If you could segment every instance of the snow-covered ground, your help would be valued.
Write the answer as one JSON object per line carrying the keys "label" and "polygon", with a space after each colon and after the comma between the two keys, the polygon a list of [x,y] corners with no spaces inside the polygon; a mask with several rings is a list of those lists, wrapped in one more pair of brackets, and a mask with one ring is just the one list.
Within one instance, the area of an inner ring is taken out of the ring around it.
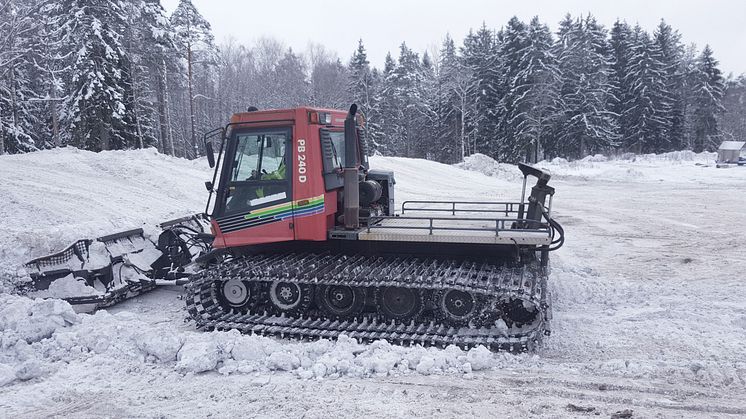
{"label": "snow-covered ground", "polygon": [[[92,153],[67,149],[0,158],[0,362],[0,417],[96,416],[147,417],[259,416],[264,417],[411,416],[607,416],[630,409],[636,417],[746,416],[746,265],[744,224],[746,168],[715,169],[710,154],[677,153],[612,159],[593,157],[575,162],[556,160],[539,164],[554,173],[554,212],[567,231],[566,246],[553,255],[551,281],[554,309],[553,334],[536,354],[495,354],[479,348],[468,351],[396,347],[383,342],[362,346],[348,339],[301,343],[224,332],[200,333],[185,321],[180,287],[163,288],[94,315],[76,314],[62,301],[30,299],[9,294],[12,284],[24,278],[19,266],[28,259],[62,248],[79,237],[93,237],[202,211],[206,194],[202,184],[210,175],[205,163],[170,158],[150,151]],[[371,166],[397,171],[397,199],[515,199],[521,193],[516,169],[476,155],[457,167],[420,160],[374,157]]]}

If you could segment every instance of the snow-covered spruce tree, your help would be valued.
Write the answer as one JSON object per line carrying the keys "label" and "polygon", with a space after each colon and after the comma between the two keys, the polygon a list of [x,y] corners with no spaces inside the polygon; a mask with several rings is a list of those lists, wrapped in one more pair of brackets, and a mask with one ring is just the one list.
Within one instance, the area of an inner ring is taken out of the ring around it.
{"label": "snow-covered spruce tree", "polygon": [[364,129],[371,150],[376,150],[380,141],[380,123],[377,117],[379,113],[377,108],[378,104],[376,100],[376,85],[364,45],[362,39],[360,39],[356,50],[351,58],[347,68],[348,77],[347,81],[346,90],[349,104],[354,103],[358,104],[365,115],[367,119]]}
{"label": "snow-covered spruce tree", "polygon": [[528,25],[528,48],[521,58],[522,63],[518,78],[523,81],[518,85],[520,91],[525,92],[518,98],[518,106],[525,114],[524,125],[519,127],[522,133],[520,140],[525,146],[527,153],[526,160],[530,162],[536,162],[543,158],[544,145],[552,140],[551,135],[551,128],[558,116],[559,111],[562,107],[559,92],[561,84],[561,78],[556,59],[552,51],[553,41],[551,33],[547,25],[541,23],[535,16]]}
{"label": "snow-covered spruce tree", "polygon": [[608,109],[614,113],[618,128],[618,133],[621,138],[627,138],[632,135],[629,122],[621,116],[626,113],[626,108],[632,101],[632,88],[627,83],[631,80],[626,76],[630,73],[628,60],[631,55],[633,33],[631,28],[626,22],[617,20],[613,25],[610,34],[609,44],[610,50],[610,62],[611,70],[609,75],[609,79],[611,90],[608,99]]}
{"label": "snow-covered spruce tree", "polygon": [[666,92],[670,100],[670,107],[666,126],[667,138],[664,144],[665,148],[658,151],[679,150],[683,148],[684,130],[685,125],[684,114],[686,100],[684,96],[684,70],[682,64],[682,59],[684,50],[680,34],[662,19],[653,35],[653,39],[660,52],[660,60],[663,64],[663,68],[665,75]]}
{"label": "snow-covered spruce tree", "polygon": [[439,153],[437,144],[435,140],[438,136],[438,132],[439,124],[437,111],[438,97],[438,82],[437,78],[438,68],[438,63],[431,59],[429,52],[424,51],[419,68],[420,73],[418,79],[417,92],[420,97],[419,102],[415,103],[417,111],[416,117],[421,130],[416,132],[416,140],[414,148],[414,156],[421,157],[431,160],[436,160]]}
{"label": "snow-covered spruce tree", "polygon": [[[198,94],[200,99],[212,99],[203,92],[198,92],[195,87],[197,77],[209,72],[216,63],[217,59],[217,53],[209,22],[201,15],[190,0],[181,0],[170,18],[170,23],[175,35],[175,42],[181,58],[185,64],[186,72],[183,76],[186,84],[186,101],[189,118],[188,124],[189,128],[188,136],[183,141],[183,156],[188,157],[194,157],[200,153],[200,146],[197,140]],[[202,106],[212,107],[214,103],[207,103]]]}
{"label": "snow-covered spruce tree", "polygon": [[131,85],[128,70],[129,65],[121,43],[121,34],[126,24],[125,11],[121,1],[117,0],[64,0],[62,9],[67,18],[63,25],[66,37],[74,48],[74,60],[69,81],[70,94],[65,103],[63,117],[68,134],[66,140],[68,144],[93,151],[130,148],[137,144],[133,111],[127,99]]}
{"label": "snow-covered spruce tree", "polygon": [[716,149],[721,141],[721,137],[717,122],[717,118],[724,110],[722,102],[724,87],[724,80],[718,67],[718,62],[714,57],[710,45],[706,45],[697,59],[692,77],[693,99],[693,119],[692,123],[693,139],[693,151],[712,151]]}
{"label": "snow-covered spruce tree", "polygon": [[672,106],[672,100],[667,89],[666,79],[667,75],[665,65],[662,61],[662,54],[658,45],[650,39],[649,35],[637,25],[633,31],[627,58],[627,72],[624,83],[629,89],[629,94],[622,110],[621,119],[626,125],[626,136],[622,138],[624,149],[638,153],[645,153],[665,151],[669,149],[669,132],[671,125],[670,117]]}
{"label": "snow-covered spruce tree", "polygon": [[366,132],[368,144],[368,152],[372,155],[378,152],[379,147],[382,142],[383,136],[382,111],[382,99],[381,92],[383,85],[383,74],[377,68],[373,67],[371,71],[372,87],[372,92],[371,107],[365,115],[366,119]]}
{"label": "snow-covered spruce tree", "polygon": [[421,62],[418,54],[402,43],[398,62],[390,76],[390,92],[394,97],[395,106],[392,121],[395,138],[389,146],[399,155],[410,157],[426,157],[429,150],[429,141],[433,131],[436,117],[429,99],[431,96],[430,92],[434,83],[434,71],[432,63],[426,53]]}
{"label": "snow-covered spruce tree", "polygon": [[32,102],[36,97],[33,87],[33,77],[35,70],[33,59],[33,49],[37,46],[35,34],[38,30],[38,23],[33,17],[33,11],[37,6],[36,2],[21,3],[10,0],[0,0],[0,154],[25,152],[37,149],[38,134],[35,129],[39,126],[38,119],[41,113],[36,109],[41,102]]}
{"label": "snow-covered spruce tree", "polygon": [[35,111],[37,115],[34,132],[37,136],[37,147],[56,147],[63,144],[63,137],[65,130],[61,123],[61,110],[64,102],[69,93],[65,81],[69,79],[74,58],[72,45],[67,37],[64,24],[67,19],[67,14],[59,0],[40,0],[31,8],[31,18],[36,22],[32,45],[28,52],[33,63],[32,77],[32,88],[35,94],[33,99]]}
{"label": "snow-covered spruce tree", "polygon": [[397,77],[396,72],[397,64],[389,52],[384,60],[384,66],[381,76],[380,88],[376,93],[381,97],[377,98],[379,116],[378,120],[381,127],[381,137],[376,150],[385,155],[397,155],[402,147],[403,137],[400,121],[403,119],[403,109],[400,102],[400,97],[397,93]]}
{"label": "snow-covered spruce tree", "polygon": [[396,128],[397,136],[396,143],[392,144],[397,155],[409,157],[414,157],[419,148],[417,131],[422,128],[419,124],[418,109],[423,99],[420,94],[419,87],[421,70],[419,56],[403,42],[400,47],[400,53],[397,64],[393,72],[393,89],[391,93],[396,98],[396,102],[399,109],[395,118],[392,122]]}
{"label": "snow-covered spruce tree", "polygon": [[500,161],[508,161],[513,162],[521,160],[526,154],[521,139],[526,136],[521,131],[526,118],[525,112],[526,108],[520,107],[518,102],[523,92],[520,87],[525,81],[518,77],[523,65],[522,58],[528,49],[527,32],[527,26],[516,17],[512,17],[499,34],[500,40],[499,55],[501,59],[499,87],[500,96],[496,112],[498,135],[499,140],[494,142],[491,151]]}
{"label": "snow-covered spruce tree", "polygon": [[615,146],[618,138],[615,114],[607,109],[612,89],[609,78],[611,70],[609,59],[609,51],[604,28],[590,15],[573,20],[568,14],[561,23],[555,48],[558,61],[558,67],[562,76],[562,86],[560,91],[562,107],[562,116],[555,127],[556,143],[549,151],[553,155],[578,158],[590,154],[608,151],[610,147]]}
{"label": "snow-covered spruce tree", "polygon": [[132,86],[128,100],[132,107],[136,117],[137,147],[156,146],[162,151],[173,155],[173,147],[167,127],[165,81],[169,63],[172,70],[174,69],[175,48],[168,18],[159,0],[130,0],[125,3],[127,22],[123,36],[123,45],[128,58],[129,67],[128,71],[132,80]]}
{"label": "snow-covered spruce tree", "polygon": [[682,76],[682,92],[683,128],[683,136],[680,143],[682,149],[692,150],[694,147],[694,113],[695,109],[694,104],[694,92],[696,81],[698,52],[695,44],[690,44],[684,48],[680,64]]}
{"label": "snow-covered spruce tree", "polygon": [[467,153],[483,152],[496,157],[493,146],[498,141],[497,134],[497,112],[500,95],[501,65],[499,54],[499,44],[494,33],[483,25],[478,32],[471,32],[466,36],[462,50],[463,62],[472,78],[469,95],[473,103],[474,110],[467,124],[467,129],[471,140]]}
{"label": "snow-covered spruce tree", "polygon": [[503,74],[507,76],[507,88],[502,103],[506,118],[503,123],[508,131],[503,137],[507,140],[502,154],[504,159],[510,161],[537,161],[546,141],[551,137],[551,127],[557,115],[559,105],[559,89],[561,81],[555,58],[552,52],[552,36],[547,26],[539,22],[538,18],[534,17],[528,26],[511,19],[504,33],[503,46],[505,61]]}
{"label": "snow-covered spruce tree", "polygon": [[435,143],[432,149],[436,159],[445,163],[456,163],[462,161],[465,156],[467,139],[464,128],[468,97],[469,77],[462,65],[453,39],[447,34],[439,53],[439,69],[436,82],[437,89],[435,111],[437,118],[437,129],[436,136],[431,140]]}
{"label": "snow-covered spruce tree", "polygon": [[737,77],[729,76],[725,84],[726,87],[722,103],[725,110],[718,119],[724,139],[738,141],[743,141],[746,137],[746,75],[743,74]]}

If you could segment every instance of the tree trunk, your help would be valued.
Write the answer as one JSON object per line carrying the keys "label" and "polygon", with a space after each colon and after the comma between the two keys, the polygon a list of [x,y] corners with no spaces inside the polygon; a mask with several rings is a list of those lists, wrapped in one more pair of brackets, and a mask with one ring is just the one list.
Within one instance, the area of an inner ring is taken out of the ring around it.
{"label": "tree trunk", "polygon": [[[13,128],[15,132],[18,128],[18,121],[16,100],[16,96],[14,74],[14,68],[11,66],[9,73],[10,78],[11,96],[10,100],[11,108],[11,113],[13,121]],[[4,140],[1,148],[0,146],[0,154],[4,154],[5,147]],[[17,132],[15,135],[17,139]]]}
{"label": "tree trunk", "polygon": [[460,137],[461,159],[462,163],[465,159],[466,153],[465,149],[468,139],[466,136],[465,120],[466,108],[465,100],[462,95],[461,103],[460,118]]}
{"label": "tree trunk", "polygon": [[188,72],[188,88],[190,111],[191,137],[189,147],[192,148],[193,153],[196,143],[196,134],[195,107],[193,89],[193,73],[192,52],[191,43],[187,43],[187,48]]}
{"label": "tree trunk", "polygon": [[[136,74],[135,64],[132,59],[128,60],[131,86],[131,98],[135,120],[136,129],[138,140],[138,145],[140,149],[144,149],[144,141],[140,119],[138,100]],[[133,51],[132,41],[134,36],[130,29],[129,44],[129,51]]]}
{"label": "tree trunk", "polygon": [[165,76],[159,67],[157,74],[157,100],[158,106],[159,128],[159,143],[163,153],[173,155],[173,151],[172,144],[169,148],[168,139],[168,134],[166,112],[165,106],[166,104],[166,87],[164,81]]}
{"label": "tree trunk", "polygon": [[52,132],[53,136],[52,141],[54,147],[58,147],[61,146],[60,136],[59,129],[59,116],[57,106],[57,99],[55,99],[53,95],[53,91],[50,91],[50,97],[53,98],[49,101],[49,105],[52,116]]}
{"label": "tree trunk", "polygon": [[102,120],[98,122],[99,130],[99,139],[101,143],[101,151],[109,150],[110,148],[109,130],[107,128],[107,124]]}
{"label": "tree trunk", "polygon": [[164,149],[167,147],[168,152],[171,156],[175,156],[175,151],[173,139],[173,134],[171,129],[170,110],[170,101],[168,85],[168,70],[164,59],[162,61],[162,77],[159,78],[162,83],[162,89],[163,99],[161,104],[162,108],[162,124],[161,128],[163,137],[165,142]]}

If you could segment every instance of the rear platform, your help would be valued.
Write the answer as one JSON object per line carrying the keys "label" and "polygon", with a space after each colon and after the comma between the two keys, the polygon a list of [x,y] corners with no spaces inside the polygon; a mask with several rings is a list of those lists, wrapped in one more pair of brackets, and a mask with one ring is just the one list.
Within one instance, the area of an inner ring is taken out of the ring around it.
{"label": "rear platform", "polygon": [[460,243],[483,244],[542,246],[550,245],[552,241],[552,229],[548,222],[541,222],[526,220],[521,216],[525,211],[524,204],[517,202],[470,202],[448,201],[407,201],[402,204],[401,215],[372,217],[368,221],[367,227],[357,234],[357,239],[369,241],[404,242]]}

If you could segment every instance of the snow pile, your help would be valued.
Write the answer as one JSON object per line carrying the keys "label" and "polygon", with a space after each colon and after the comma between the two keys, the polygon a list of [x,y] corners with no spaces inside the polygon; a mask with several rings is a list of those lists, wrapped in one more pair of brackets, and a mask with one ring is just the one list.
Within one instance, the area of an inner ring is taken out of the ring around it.
{"label": "snow pile", "polygon": [[653,162],[696,162],[708,164],[714,163],[717,158],[717,153],[713,152],[703,152],[697,153],[690,150],[682,150],[680,151],[676,151],[658,154],[650,154],[636,155],[630,154],[623,156],[626,158],[620,158],[623,160],[630,160],[635,161],[639,160]]}
{"label": "snow pile", "polygon": [[58,329],[79,323],[80,319],[69,304],[60,300],[29,299],[0,293],[0,337],[4,341],[21,339],[29,343],[37,342],[50,337]]}
{"label": "snow pile", "polygon": [[[578,160],[569,161],[564,158],[558,157],[536,163],[535,166],[551,173],[555,179],[566,179],[587,181],[594,180],[603,180],[616,182],[633,181],[655,181],[675,179],[681,174],[680,166],[690,167],[694,165],[704,169],[715,161],[716,153],[703,152],[699,153],[685,150],[666,153],[637,155],[630,153],[608,157],[602,154],[590,155]],[[516,183],[522,181],[522,175],[515,165],[504,163],[500,163],[490,157],[479,153],[466,157],[462,163],[455,164],[454,167],[483,174],[487,176],[507,182]],[[676,168],[669,176],[662,172],[661,167],[672,166]]]}
{"label": "snow pile", "polygon": [[[175,332],[171,325],[154,325],[146,323],[136,314],[128,312],[111,314],[103,310],[91,315],[74,313],[67,303],[57,300],[32,300],[21,296],[2,295],[0,299],[0,343],[0,383],[8,384],[16,379],[32,378],[54,369],[57,362],[83,361],[95,357],[104,357],[132,363],[152,363],[169,365],[181,373],[199,373],[214,371],[224,374],[285,371],[304,379],[317,378],[362,377],[415,374],[468,374],[472,372],[522,363],[539,362],[530,357],[494,354],[482,346],[466,351],[454,346],[444,349],[396,346],[384,341],[364,345],[343,335],[337,341],[289,342],[266,337],[241,335],[238,331],[205,333],[189,331]],[[13,380],[8,378],[12,370]]]}
{"label": "snow pile", "polygon": [[90,296],[103,294],[102,292],[92,287],[87,285],[84,281],[76,279],[72,273],[62,278],[58,279],[51,283],[48,289],[39,291],[32,291],[27,294],[32,297],[43,298],[55,297],[53,298],[64,298],[80,296]]}
{"label": "snow pile", "polygon": [[685,150],[660,154],[635,155],[630,153],[609,157],[599,154],[572,161],[558,157],[551,160],[538,162],[536,166],[551,173],[556,179],[590,181],[599,180],[615,182],[660,181],[698,180],[707,175],[707,171],[716,158],[715,153],[696,153]]}
{"label": "snow pile", "polygon": [[80,318],[68,303],[58,300],[31,299],[4,294],[0,294],[0,388],[17,380],[27,380],[41,376],[47,370],[38,359],[32,348],[32,344],[36,344],[52,337],[56,331],[80,323]]}
{"label": "snow pile", "polygon": [[516,165],[501,163],[486,155],[479,153],[475,153],[475,154],[465,157],[464,161],[455,165],[456,167],[467,170],[475,171],[485,175],[501,179],[512,182],[522,181],[522,176]]}
{"label": "snow pile", "polygon": [[211,171],[204,160],[191,161],[160,154],[154,149],[94,153],[73,148],[61,148],[26,154],[0,156],[0,196],[3,202],[0,206],[0,280],[0,292],[11,292],[15,284],[28,276],[21,266],[30,259],[63,249],[78,239],[91,238],[139,227],[150,227],[171,219],[203,211],[206,198],[203,182],[211,177]]}

